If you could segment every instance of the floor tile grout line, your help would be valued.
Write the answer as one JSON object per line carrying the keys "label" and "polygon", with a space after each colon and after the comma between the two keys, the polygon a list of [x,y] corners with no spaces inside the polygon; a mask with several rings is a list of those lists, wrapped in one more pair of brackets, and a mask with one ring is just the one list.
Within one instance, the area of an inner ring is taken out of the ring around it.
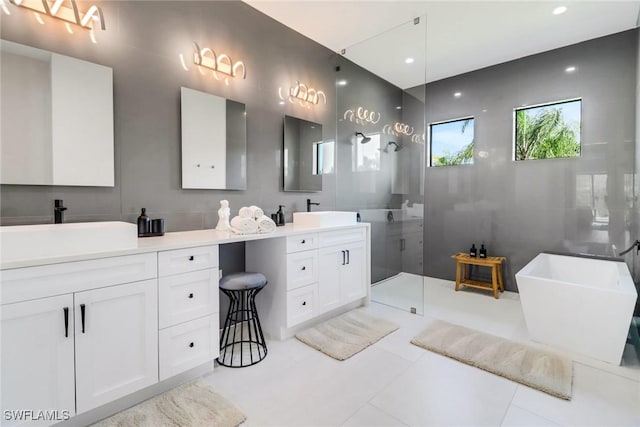
{"label": "floor tile grout line", "polygon": [[640,377],[636,378],[631,378],[622,374],[606,370],[607,369],[603,368],[587,364],[587,363],[580,361],[573,360],[573,363],[576,364],[582,365],[584,367],[591,368],[597,370],[606,374],[613,375],[620,378],[626,379],[628,380],[636,383],[640,383]]}
{"label": "floor tile grout line", "polygon": [[512,402],[510,405],[527,412],[538,417],[543,419],[555,425],[559,426],[563,426],[564,425],[560,423],[541,415],[529,409],[521,407],[521,406]]}
{"label": "floor tile grout line", "polygon": [[513,400],[520,386],[520,384],[516,383],[516,387],[514,389],[513,393],[504,413],[502,417],[500,422],[500,426],[502,426],[512,404],[513,404]]}

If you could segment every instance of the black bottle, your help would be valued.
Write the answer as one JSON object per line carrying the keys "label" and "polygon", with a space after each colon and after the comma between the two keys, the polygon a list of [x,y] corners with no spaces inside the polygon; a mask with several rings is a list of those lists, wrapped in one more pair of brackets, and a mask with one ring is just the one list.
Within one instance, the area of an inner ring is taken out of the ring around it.
{"label": "black bottle", "polygon": [[141,213],[137,220],[138,231],[138,235],[141,236],[147,234],[149,234],[151,230],[151,222],[150,218],[146,215],[146,208],[142,208]]}
{"label": "black bottle", "polygon": [[276,225],[279,226],[284,226],[285,224],[285,220],[284,213],[281,209],[285,206],[283,205],[279,205],[279,208],[277,212],[276,211],[277,218]]}
{"label": "black bottle", "polygon": [[479,257],[482,258],[486,258],[487,256],[487,251],[484,246],[484,244],[481,244],[481,247],[479,253]]}
{"label": "black bottle", "polygon": [[469,253],[470,257],[476,257],[477,255],[477,250],[474,243],[473,245],[472,243],[472,247],[470,249]]}

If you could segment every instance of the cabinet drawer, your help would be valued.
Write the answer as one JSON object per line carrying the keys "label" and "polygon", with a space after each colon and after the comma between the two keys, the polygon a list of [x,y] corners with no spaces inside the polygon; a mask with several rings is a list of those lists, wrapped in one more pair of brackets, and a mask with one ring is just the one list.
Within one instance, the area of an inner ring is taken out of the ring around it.
{"label": "cabinet drawer", "polygon": [[219,325],[218,315],[211,315],[159,331],[159,375],[160,381],[215,359],[219,354],[219,345],[218,341]]}
{"label": "cabinet drawer", "polygon": [[159,328],[161,329],[211,314],[219,312],[218,268],[204,270],[159,278]]}
{"label": "cabinet drawer", "polygon": [[105,258],[7,270],[2,271],[2,303],[5,304],[104,287],[155,278],[157,273],[157,259],[155,253],[133,255]]}
{"label": "cabinet drawer", "polygon": [[204,246],[167,251],[158,252],[158,273],[160,277],[200,270],[211,268],[218,267],[218,245]]}
{"label": "cabinet drawer", "polygon": [[365,236],[366,230],[360,227],[358,228],[320,233],[319,237],[319,241],[320,247],[325,247],[338,245],[365,240]]}
{"label": "cabinet drawer", "polygon": [[315,308],[317,299],[317,283],[306,286],[293,290],[287,292],[287,327],[293,326],[314,317],[316,310]]}
{"label": "cabinet drawer", "polygon": [[315,249],[311,251],[306,251],[289,254],[287,256],[287,290],[292,290],[312,283],[318,281],[318,272],[317,268],[318,264],[318,253]]}
{"label": "cabinet drawer", "polygon": [[310,233],[308,234],[291,236],[287,237],[286,251],[289,253],[298,252],[318,248],[318,233]]}

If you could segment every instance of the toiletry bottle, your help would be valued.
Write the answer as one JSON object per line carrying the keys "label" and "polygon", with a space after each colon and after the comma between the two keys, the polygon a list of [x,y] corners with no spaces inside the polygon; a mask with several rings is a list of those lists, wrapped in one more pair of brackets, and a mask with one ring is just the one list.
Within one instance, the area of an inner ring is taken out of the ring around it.
{"label": "toiletry bottle", "polygon": [[278,219],[276,223],[277,226],[283,226],[285,225],[285,221],[284,214],[282,210],[282,208],[285,206],[283,205],[279,205],[279,208],[277,212],[276,211],[277,216],[277,220]]}
{"label": "toiletry bottle", "polygon": [[473,245],[472,243],[472,247],[470,249],[469,253],[470,257],[476,257],[477,255],[477,250],[474,243]]}
{"label": "toiletry bottle", "polygon": [[[359,212],[357,212],[356,216],[356,220],[359,224],[361,221],[361,216]],[[640,246],[639,249],[640,251]]]}
{"label": "toiletry bottle", "polygon": [[151,230],[151,222],[150,218],[146,215],[146,208],[142,208],[141,213],[137,220],[138,231],[138,235],[141,236],[147,234],[149,234]]}
{"label": "toiletry bottle", "polygon": [[487,251],[484,246],[484,244],[481,244],[481,247],[479,253],[479,257],[482,258],[486,258],[487,256]]}

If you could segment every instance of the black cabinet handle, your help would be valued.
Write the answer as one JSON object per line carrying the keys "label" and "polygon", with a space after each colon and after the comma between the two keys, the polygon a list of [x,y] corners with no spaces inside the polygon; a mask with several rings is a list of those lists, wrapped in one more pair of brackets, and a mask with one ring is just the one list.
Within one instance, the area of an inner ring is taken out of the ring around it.
{"label": "black cabinet handle", "polygon": [[194,256],[192,255],[193,256],[189,256],[188,260],[191,261],[195,260],[194,259]]}
{"label": "black cabinet handle", "polygon": [[81,316],[81,322],[82,332],[84,335],[85,331],[85,304],[80,304]]}
{"label": "black cabinet handle", "polygon": [[350,262],[350,251],[348,250],[346,250],[347,258],[346,264],[349,264]]}
{"label": "black cabinet handle", "polygon": [[304,271],[305,269],[306,271],[306,266],[304,266],[300,269]]}
{"label": "black cabinet handle", "polygon": [[189,347],[192,348],[194,347],[194,342],[190,342]]}
{"label": "black cabinet handle", "polygon": [[306,301],[303,301],[302,305],[305,306],[306,305]]}
{"label": "black cabinet handle", "polygon": [[68,337],[68,333],[69,317],[69,310],[68,306],[63,308],[64,314],[65,333],[65,338]]}
{"label": "black cabinet handle", "polygon": [[345,265],[346,261],[344,260],[346,260],[345,256],[346,254],[344,250],[340,252],[342,252],[342,265]]}
{"label": "black cabinet handle", "polygon": [[301,239],[301,244],[305,244],[306,242],[306,241],[304,238],[302,241]]}
{"label": "black cabinet handle", "polygon": [[194,299],[194,294],[192,293],[191,292],[188,296],[188,298],[192,299],[193,297]]}

